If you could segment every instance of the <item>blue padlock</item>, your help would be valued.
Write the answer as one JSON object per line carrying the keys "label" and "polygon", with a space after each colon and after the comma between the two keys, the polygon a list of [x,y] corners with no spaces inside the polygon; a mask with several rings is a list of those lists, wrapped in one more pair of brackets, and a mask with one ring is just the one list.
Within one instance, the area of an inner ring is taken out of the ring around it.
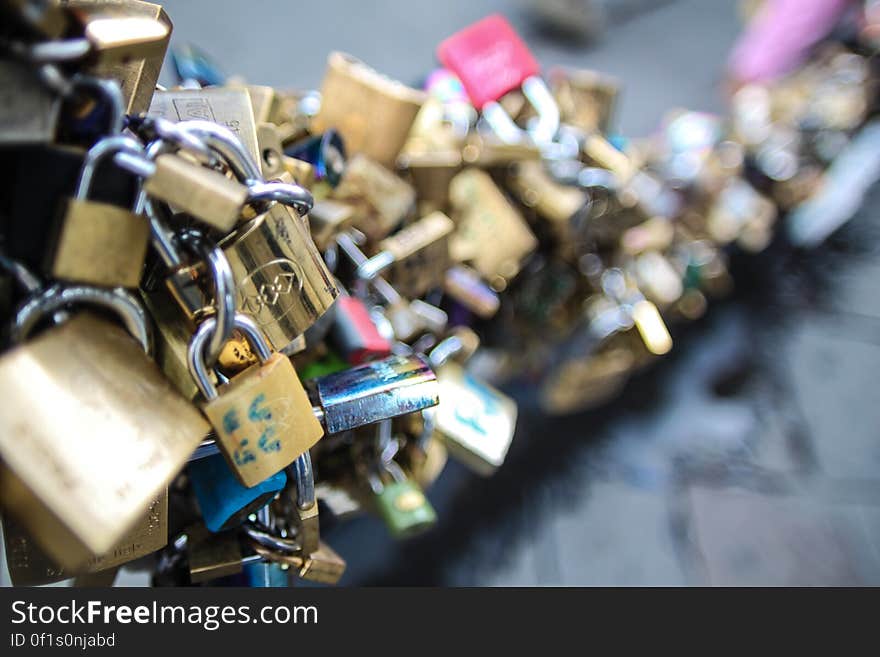
{"label": "blue padlock", "polygon": [[328,129],[323,134],[301,140],[285,148],[285,155],[311,163],[314,168],[316,181],[325,181],[332,187],[336,187],[340,180],[344,169],[346,153],[344,143],[339,133],[333,129]]}
{"label": "blue padlock", "polygon": [[252,513],[265,506],[284,488],[287,479],[283,470],[250,488],[243,486],[229,468],[223,456],[219,454],[214,454],[190,463],[188,469],[194,492],[201,510],[205,525],[211,532],[218,532],[238,525]]}

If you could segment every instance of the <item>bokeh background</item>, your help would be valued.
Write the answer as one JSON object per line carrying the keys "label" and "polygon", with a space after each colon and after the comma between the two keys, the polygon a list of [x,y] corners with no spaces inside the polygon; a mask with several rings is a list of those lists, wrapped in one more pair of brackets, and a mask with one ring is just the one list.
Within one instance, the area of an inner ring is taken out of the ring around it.
{"label": "bokeh background", "polygon": [[[341,584],[526,585],[827,585],[880,584],[880,263],[879,193],[872,193],[860,214],[816,252],[797,253],[775,247],[760,256],[736,257],[731,265],[737,286],[730,298],[713,306],[705,319],[674,331],[674,352],[631,381],[619,398],[597,410],[564,419],[546,419],[528,411],[528,389],[512,391],[524,402],[516,438],[506,464],[490,479],[480,479],[452,461],[428,494],[442,520],[433,532],[406,542],[393,542],[379,520],[365,516],[324,528],[327,540],[350,564]],[[545,29],[527,0],[398,0],[297,2],[261,0],[165,0],[175,27],[172,43],[197,43],[226,70],[257,84],[306,88],[319,86],[330,50],[346,50],[388,75],[416,85],[436,64],[433,49],[441,39],[491,12],[502,11],[521,32],[542,64],[593,68],[617,77],[624,87],[614,128],[631,138],[650,134],[667,110],[677,107],[723,113],[725,59],[741,27],[735,0],[615,0],[552,3],[603,9],[589,40]],[[125,572],[118,584],[146,584],[144,573]]]}

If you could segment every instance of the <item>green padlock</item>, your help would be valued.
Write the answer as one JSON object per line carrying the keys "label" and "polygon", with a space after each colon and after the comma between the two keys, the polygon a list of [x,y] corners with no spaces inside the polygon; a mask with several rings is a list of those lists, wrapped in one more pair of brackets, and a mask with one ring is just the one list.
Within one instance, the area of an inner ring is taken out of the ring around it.
{"label": "green padlock", "polygon": [[413,481],[407,479],[397,464],[392,462],[385,467],[395,480],[385,485],[377,474],[371,477],[371,486],[376,494],[376,508],[394,538],[407,538],[426,531],[435,525],[437,520],[436,512],[418,485]]}

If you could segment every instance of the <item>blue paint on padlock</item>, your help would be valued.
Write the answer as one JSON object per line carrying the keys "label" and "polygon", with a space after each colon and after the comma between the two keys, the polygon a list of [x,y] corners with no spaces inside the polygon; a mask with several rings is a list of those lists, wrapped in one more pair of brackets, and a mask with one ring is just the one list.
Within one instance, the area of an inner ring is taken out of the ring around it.
{"label": "blue paint on padlock", "polygon": [[218,453],[189,463],[188,469],[190,478],[206,527],[213,533],[236,526],[242,522],[250,515],[270,502],[275,495],[283,489],[286,483],[286,476],[283,470],[251,488],[243,486],[229,468],[223,456]]}
{"label": "blue paint on padlock", "polygon": [[345,160],[345,147],[341,135],[334,129],[328,129],[323,134],[304,139],[286,148],[285,155],[311,163],[314,168],[316,181],[325,181],[332,187],[336,187],[340,180],[344,170]]}

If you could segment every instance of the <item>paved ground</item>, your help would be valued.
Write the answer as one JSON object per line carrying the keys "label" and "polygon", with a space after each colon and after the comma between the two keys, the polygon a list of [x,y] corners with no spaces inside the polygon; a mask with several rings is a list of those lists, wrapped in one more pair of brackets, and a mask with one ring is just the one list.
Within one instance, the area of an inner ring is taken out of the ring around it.
{"label": "paved ground", "polygon": [[[818,254],[805,257],[779,252],[734,263],[739,285],[734,298],[713,308],[706,320],[676,333],[676,350],[658,367],[632,381],[619,399],[602,409],[559,422],[524,416],[508,463],[490,480],[477,479],[453,463],[430,493],[443,521],[428,537],[393,544],[377,520],[362,518],[333,528],[328,538],[349,562],[346,584],[527,585],[880,584],[880,407],[877,390],[880,367],[880,232],[873,209],[880,207],[877,193],[862,214]],[[618,76],[626,86],[617,126],[629,136],[648,133],[665,110],[679,105],[716,112],[724,107],[718,89],[724,58],[738,30],[734,1],[718,0],[610,3],[657,7],[627,19],[617,11],[604,38],[595,47],[561,46],[540,38],[528,26],[519,3],[415,0],[301,3],[218,0],[167,0],[177,39],[199,42],[231,72],[240,72],[254,82],[295,86],[318,85],[327,51],[344,48],[391,75],[413,82],[433,66],[433,45],[458,28],[494,10],[504,11],[522,28],[543,64],[563,63],[593,67]],[[138,584],[144,578],[133,573],[123,581]]]}

